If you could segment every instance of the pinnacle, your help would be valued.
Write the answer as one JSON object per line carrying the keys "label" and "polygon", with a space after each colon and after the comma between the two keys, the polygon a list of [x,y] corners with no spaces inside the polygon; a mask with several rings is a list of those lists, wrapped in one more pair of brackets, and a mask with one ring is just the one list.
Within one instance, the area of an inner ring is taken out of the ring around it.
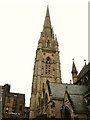
{"label": "pinnacle", "polygon": [[72,71],[72,73],[77,73],[77,70],[74,62],[74,58],[73,60]]}

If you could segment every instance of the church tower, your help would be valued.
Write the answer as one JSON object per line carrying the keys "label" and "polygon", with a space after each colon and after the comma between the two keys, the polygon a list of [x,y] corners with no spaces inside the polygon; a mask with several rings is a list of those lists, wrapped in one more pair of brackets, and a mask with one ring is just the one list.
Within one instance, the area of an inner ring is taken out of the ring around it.
{"label": "church tower", "polygon": [[61,78],[60,62],[59,57],[59,52],[58,45],[59,47],[56,35],[54,35],[53,29],[51,25],[49,10],[49,7],[47,6],[46,14],[44,23],[42,32],[41,33],[40,38],[38,42],[38,46],[36,52],[36,56],[35,61],[33,74],[32,89],[30,101],[30,118],[36,118],[34,117],[38,116],[38,110],[39,98],[41,94],[42,89],[45,87],[46,83],[47,80],[51,82],[60,83],[62,83]]}

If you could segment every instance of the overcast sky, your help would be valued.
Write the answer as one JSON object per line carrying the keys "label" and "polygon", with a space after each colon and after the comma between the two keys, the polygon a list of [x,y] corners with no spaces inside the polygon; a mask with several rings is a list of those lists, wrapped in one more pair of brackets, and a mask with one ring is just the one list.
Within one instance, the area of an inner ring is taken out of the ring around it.
{"label": "overcast sky", "polygon": [[30,99],[31,93],[32,78],[33,74],[34,63],[38,41],[40,37],[40,34],[43,28],[44,21],[46,13],[47,5],[48,3],[50,14],[51,22],[54,32],[54,34],[57,34],[57,38],[59,43],[60,56],[62,81],[66,83],[70,81],[70,79],[72,79],[71,73],[72,65],[72,60],[74,57],[75,61],[75,62],[78,72],[81,70],[84,64],[84,59],[86,59],[87,64],[88,62],[88,0],[0,0],[0,85],[3,85],[7,83],[11,85],[11,92],[25,93],[26,97],[26,106],[29,106]]}

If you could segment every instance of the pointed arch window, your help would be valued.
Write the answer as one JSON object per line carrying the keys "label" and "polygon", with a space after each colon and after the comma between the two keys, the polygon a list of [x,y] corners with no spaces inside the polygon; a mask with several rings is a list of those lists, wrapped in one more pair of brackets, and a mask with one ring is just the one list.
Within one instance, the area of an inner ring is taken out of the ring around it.
{"label": "pointed arch window", "polygon": [[48,96],[46,92],[45,97],[45,108],[47,106],[48,102]]}
{"label": "pointed arch window", "polygon": [[50,41],[48,39],[47,44],[48,49],[50,46]]}
{"label": "pointed arch window", "polygon": [[50,75],[50,60],[49,56],[46,60],[46,74],[49,75]]}

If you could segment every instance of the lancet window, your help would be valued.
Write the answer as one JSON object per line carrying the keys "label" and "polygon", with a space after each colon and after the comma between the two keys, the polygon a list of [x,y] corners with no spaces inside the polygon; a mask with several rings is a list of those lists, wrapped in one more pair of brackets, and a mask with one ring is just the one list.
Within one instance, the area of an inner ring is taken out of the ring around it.
{"label": "lancet window", "polygon": [[49,75],[50,75],[50,60],[49,56],[46,60],[46,74]]}
{"label": "lancet window", "polygon": [[50,46],[50,41],[48,39],[47,44],[48,49]]}

